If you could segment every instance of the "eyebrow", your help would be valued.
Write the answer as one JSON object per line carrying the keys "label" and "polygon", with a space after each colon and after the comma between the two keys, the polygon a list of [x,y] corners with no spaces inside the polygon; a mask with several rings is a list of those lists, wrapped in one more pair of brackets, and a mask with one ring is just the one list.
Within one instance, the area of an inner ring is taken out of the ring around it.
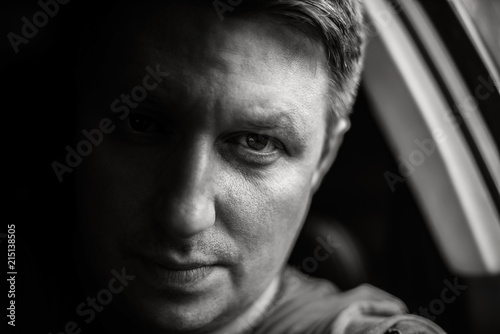
{"label": "eyebrow", "polygon": [[305,145],[307,140],[307,136],[300,132],[295,118],[291,115],[291,111],[285,111],[280,108],[269,114],[263,114],[260,111],[257,116],[255,112],[248,115],[243,113],[238,117],[238,121],[250,128],[253,128],[257,130],[270,130],[277,131],[283,136],[290,137],[301,145]]}

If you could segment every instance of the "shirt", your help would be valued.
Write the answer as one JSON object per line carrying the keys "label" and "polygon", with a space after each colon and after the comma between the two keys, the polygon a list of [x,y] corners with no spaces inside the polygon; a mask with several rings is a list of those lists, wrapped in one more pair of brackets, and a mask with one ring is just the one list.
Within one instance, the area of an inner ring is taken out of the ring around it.
{"label": "shirt", "polygon": [[262,312],[262,319],[259,324],[248,332],[255,334],[441,334],[445,333],[439,326],[422,317],[414,315],[408,315],[406,307],[399,299],[381,290],[366,284],[344,292],[339,291],[333,284],[325,280],[307,277],[291,267],[287,267],[283,273],[282,285],[275,301],[267,309]]}

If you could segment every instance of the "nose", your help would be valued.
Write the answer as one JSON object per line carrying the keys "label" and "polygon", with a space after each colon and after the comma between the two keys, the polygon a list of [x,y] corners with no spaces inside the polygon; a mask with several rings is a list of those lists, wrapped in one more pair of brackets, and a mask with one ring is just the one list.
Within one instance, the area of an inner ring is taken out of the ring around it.
{"label": "nose", "polygon": [[172,236],[179,238],[186,239],[204,231],[214,225],[215,219],[214,195],[216,170],[214,166],[212,147],[207,140],[199,140],[189,148],[179,149],[180,153],[165,163],[169,165],[165,170],[162,182],[162,194],[158,196],[156,204],[156,217],[166,232]]}

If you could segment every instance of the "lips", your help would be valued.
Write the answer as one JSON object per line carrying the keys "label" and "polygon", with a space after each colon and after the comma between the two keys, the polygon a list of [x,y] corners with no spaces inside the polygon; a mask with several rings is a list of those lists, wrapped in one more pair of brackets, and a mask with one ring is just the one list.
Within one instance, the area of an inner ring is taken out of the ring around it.
{"label": "lips", "polygon": [[209,263],[195,262],[189,262],[183,263],[167,260],[159,260],[161,261],[153,260],[149,261],[155,264],[168,270],[177,271],[186,271],[193,270],[205,267],[211,266],[211,264]]}
{"label": "lips", "polygon": [[182,262],[169,259],[153,259],[142,256],[141,261],[142,263],[149,281],[157,288],[162,289],[187,290],[203,283],[216,268],[215,264],[207,261],[188,261]]}

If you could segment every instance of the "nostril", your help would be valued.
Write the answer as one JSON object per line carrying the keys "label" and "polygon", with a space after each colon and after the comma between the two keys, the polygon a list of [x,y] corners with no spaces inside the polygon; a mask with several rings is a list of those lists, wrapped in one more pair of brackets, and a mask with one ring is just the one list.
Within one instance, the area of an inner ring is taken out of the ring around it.
{"label": "nostril", "polygon": [[175,200],[162,200],[163,204],[158,207],[157,219],[163,228],[167,233],[180,238],[188,238],[200,233],[214,225],[215,221],[215,211],[213,201],[208,197],[198,196],[194,198],[178,198]]}
{"label": "nostril", "polygon": [[391,328],[387,330],[386,334],[404,334],[401,331],[395,328]]}

